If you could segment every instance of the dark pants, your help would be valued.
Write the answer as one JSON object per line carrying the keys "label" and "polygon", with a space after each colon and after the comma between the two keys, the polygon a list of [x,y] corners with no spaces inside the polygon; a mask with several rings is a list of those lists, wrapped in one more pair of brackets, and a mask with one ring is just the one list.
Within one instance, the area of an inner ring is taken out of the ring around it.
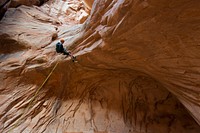
{"label": "dark pants", "polygon": [[70,52],[68,52],[64,49],[62,52],[63,54],[69,56],[70,54]]}
{"label": "dark pants", "polygon": [[65,48],[62,52],[64,55],[70,56],[73,62],[75,61],[76,57],[75,57],[70,53],[72,52],[67,52]]}

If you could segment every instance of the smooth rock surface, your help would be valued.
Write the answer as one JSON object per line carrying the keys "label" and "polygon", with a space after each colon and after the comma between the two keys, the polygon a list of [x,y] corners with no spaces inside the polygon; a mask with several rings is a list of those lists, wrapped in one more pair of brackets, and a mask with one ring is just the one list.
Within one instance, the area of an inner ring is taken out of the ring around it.
{"label": "smooth rock surface", "polygon": [[[50,0],[45,4],[41,6],[41,10],[50,16],[57,19],[63,23],[64,24],[66,24],[83,23],[86,19],[84,19],[85,15],[87,19],[89,12],[86,12],[87,10],[82,1],[83,0]],[[82,21],[80,20],[83,19]]]}
{"label": "smooth rock surface", "polygon": [[83,0],[84,5],[90,10],[91,10],[94,0]]}
{"label": "smooth rock surface", "polygon": [[[28,7],[24,6],[14,9],[9,9],[5,16],[0,23],[0,97],[0,132],[6,133],[11,132],[16,133],[43,132],[47,133],[51,132],[68,133],[200,133],[200,93],[199,58],[200,54],[198,46],[200,42],[199,30],[200,24],[200,5],[198,0],[147,0],[143,1],[135,0],[95,0],[89,18],[82,24],[77,24],[76,15],[74,17],[75,21],[58,19],[56,11],[51,14],[47,14],[49,4],[38,7]],[[66,40],[64,44],[77,58],[78,62],[73,62],[68,58],[55,52],[55,44],[61,37]]]}

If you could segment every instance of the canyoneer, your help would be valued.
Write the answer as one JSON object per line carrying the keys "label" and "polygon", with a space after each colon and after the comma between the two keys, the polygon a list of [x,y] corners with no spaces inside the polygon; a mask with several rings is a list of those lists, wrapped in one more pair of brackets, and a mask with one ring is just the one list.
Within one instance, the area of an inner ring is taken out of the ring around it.
{"label": "canyoneer", "polygon": [[67,51],[67,49],[63,47],[63,45],[65,41],[66,40],[62,39],[56,44],[56,52],[59,53],[63,53],[65,55],[70,56],[73,62],[76,60],[76,57],[72,55],[70,51]]}

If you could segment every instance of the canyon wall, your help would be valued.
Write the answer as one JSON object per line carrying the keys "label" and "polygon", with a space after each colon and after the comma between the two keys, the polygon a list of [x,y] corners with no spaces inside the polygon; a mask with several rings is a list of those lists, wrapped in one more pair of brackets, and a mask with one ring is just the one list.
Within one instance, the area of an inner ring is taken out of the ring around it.
{"label": "canyon wall", "polygon": [[[68,133],[158,133],[200,133],[200,95],[199,82],[200,78],[199,73],[199,49],[200,5],[198,0],[143,0],[95,0],[89,17],[85,20],[83,24],[78,24],[77,16],[72,14],[70,19],[62,19],[65,14],[60,15],[62,18],[57,17],[57,12],[53,12],[52,7],[59,9],[56,5],[57,0],[53,3],[47,3],[40,7],[33,7],[21,6],[17,8],[9,9],[0,23],[0,97],[0,132],[11,132],[15,133],[22,132],[43,132],[47,133],[51,132]],[[55,52],[55,44],[62,38],[66,39],[64,46],[72,52],[77,58],[77,62],[72,62],[70,58]]]}

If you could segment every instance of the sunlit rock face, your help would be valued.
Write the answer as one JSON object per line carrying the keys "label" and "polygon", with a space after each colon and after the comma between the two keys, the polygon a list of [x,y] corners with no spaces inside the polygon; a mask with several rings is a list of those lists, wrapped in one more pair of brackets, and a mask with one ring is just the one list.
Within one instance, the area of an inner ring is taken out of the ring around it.
{"label": "sunlit rock face", "polygon": [[87,8],[86,7],[83,3],[82,0],[56,0],[52,1],[53,0],[49,1],[41,7],[42,11],[50,16],[54,18],[56,18],[64,24],[72,24],[77,23],[75,24],[82,23],[85,21],[89,14],[89,12],[87,12]]}
{"label": "sunlit rock face", "polygon": [[[200,12],[199,0],[148,0],[144,1],[130,0],[98,0],[94,1],[89,18],[82,24],[63,17],[59,17],[59,13],[50,6],[57,8],[56,4],[60,5],[72,2],[73,1],[64,1],[47,3],[40,7],[32,7],[22,6],[15,9],[9,9],[4,17],[0,22],[0,82],[1,80],[0,89],[0,132],[6,133],[9,132],[18,133],[35,132],[84,133],[200,133],[200,121],[199,56],[199,51],[198,46],[199,42]],[[68,58],[61,54],[55,53],[55,45],[61,37],[66,40],[64,44],[77,58],[77,62],[73,62]],[[60,11],[65,11],[64,6],[60,6]],[[76,20],[78,12],[73,19]]]}
{"label": "sunlit rock face", "polygon": [[83,0],[84,5],[89,9],[91,10],[93,2],[95,1],[93,0]]}

